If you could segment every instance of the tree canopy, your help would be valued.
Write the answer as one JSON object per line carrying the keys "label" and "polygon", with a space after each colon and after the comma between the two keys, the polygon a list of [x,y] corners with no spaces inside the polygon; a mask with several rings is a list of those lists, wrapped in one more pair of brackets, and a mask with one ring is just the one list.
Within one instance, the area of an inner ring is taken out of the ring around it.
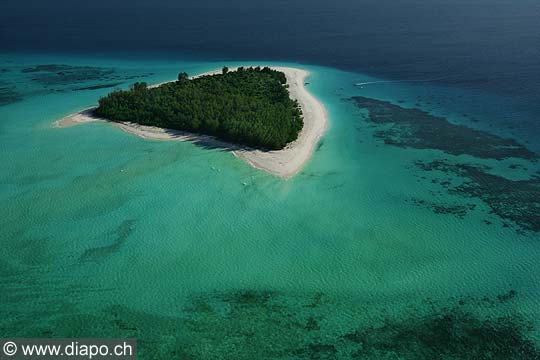
{"label": "tree canopy", "polygon": [[99,106],[95,111],[96,115],[115,121],[128,121],[145,125],[161,127],[212,135],[224,140],[248,146],[272,150],[282,149],[290,142],[295,140],[303,126],[303,119],[301,109],[297,101],[290,98],[287,88],[285,74],[267,67],[266,68],[240,68],[236,71],[224,71],[220,74],[203,76],[190,80],[186,73],[180,73],[178,81],[164,84],[158,87],[149,89],[145,83],[136,83],[131,90],[113,92],[99,100]]}

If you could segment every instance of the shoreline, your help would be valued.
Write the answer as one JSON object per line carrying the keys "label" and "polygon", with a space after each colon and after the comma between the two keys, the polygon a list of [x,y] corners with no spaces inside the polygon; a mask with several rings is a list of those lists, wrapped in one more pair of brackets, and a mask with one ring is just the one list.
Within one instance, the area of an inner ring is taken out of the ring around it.
{"label": "shoreline", "polygon": [[[192,133],[176,130],[141,125],[129,122],[115,122],[94,116],[90,113],[95,107],[86,108],[76,113],[67,116],[55,122],[57,127],[64,128],[92,122],[106,122],[127,132],[146,139],[168,141],[186,141],[219,147],[232,152],[236,156],[255,168],[286,179],[290,178],[300,172],[311,157],[318,143],[328,128],[328,113],[324,105],[311,94],[305,87],[305,82],[310,73],[302,69],[288,67],[270,66],[272,69],[283,72],[286,76],[290,97],[298,101],[302,110],[304,123],[303,127],[297,139],[280,150],[264,151],[222,141],[212,136]],[[214,70],[194,77],[219,74],[222,70]],[[156,87],[165,83],[159,83],[148,87]],[[232,68],[232,72],[238,68]]]}

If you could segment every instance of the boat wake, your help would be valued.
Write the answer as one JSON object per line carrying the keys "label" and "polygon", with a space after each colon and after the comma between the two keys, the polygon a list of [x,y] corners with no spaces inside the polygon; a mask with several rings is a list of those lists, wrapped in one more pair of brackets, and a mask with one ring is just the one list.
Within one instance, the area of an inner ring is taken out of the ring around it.
{"label": "boat wake", "polygon": [[416,79],[396,80],[384,80],[376,81],[364,82],[356,83],[355,86],[363,87],[363,86],[380,84],[393,83],[414,82],[430,82],[437,81],[449,78],[447,75],[446,77],[442,77],[429,79]]}

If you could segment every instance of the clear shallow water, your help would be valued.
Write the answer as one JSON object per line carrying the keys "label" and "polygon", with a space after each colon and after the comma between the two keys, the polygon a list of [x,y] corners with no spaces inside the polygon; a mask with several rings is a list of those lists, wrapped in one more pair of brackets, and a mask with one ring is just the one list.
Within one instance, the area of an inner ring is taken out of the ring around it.
{"label": "clear shallow water", "polygon": [[[18,99],[0,106],[0,149],[4,163],[0,171],[0,233],[3,250],[0,262],[2,294],[0,329],[5,336],[137,336],[142,342],[143,355],[212,358],[219,354],[241,358],[337,356],[351,357],[361,343],[374,345],[366,357],[381,358],[381,348],[400,353],[406,358],[422,358],[410,343],[377,330],[388,320],[393,328],[418,335],[411,341],[432,350],[422,339],[435,331],[449,330],[435,321],[447,314],[457,326],[478,327],[474,319],[506,319],[518,330],[492,334],[507,337],[521,331],[538,342],[538,334],[525,329],[528,323],[538,326],[540,254],[539,232],[521,231],[492,212],[484,200],[450,193],[432,179],[451,175],[424,171],[414,162],[454,158],[437,150],[404,149],[386,144],[374,136],[374,127],[348,98],[362,96],[389,101],[404,107],[418,107],[457,123],[514,138],[534,151],[540,150],[534,121],[536,113],[515,100],[475,90],[463,90],[424,83],[389,83],[358,86],[354,84],[380,80],[327,67],[293,64],[311,71],[308,88],[328,107],[331,126],[309,164],[300,175],[287,182],[254,169],[226,152],[199,148],[192,144],[143,140],[101,123],[62,129],[51,127],[55,120],[94,103],[113,88],[76,90],[99,85],[126,87],[139,80],[155,83],[175,78],[180,70],[193,74],[221,67],[226,63],[162,59],[132,60],[106,57],[3,54],[0,59],[3,72],[0,79]],[[475,159],[463,154],[455,161],[487,165],[508,178],[529,178],[540,169],[538,163],[518,159],[496,160]],[[438,213],[425,204],[477,206],[464,214]],[[35,65],[66,64],[70,67],[36,72]],[[370,329],[369,333],[382,344],[371,344],[360,329]]]}

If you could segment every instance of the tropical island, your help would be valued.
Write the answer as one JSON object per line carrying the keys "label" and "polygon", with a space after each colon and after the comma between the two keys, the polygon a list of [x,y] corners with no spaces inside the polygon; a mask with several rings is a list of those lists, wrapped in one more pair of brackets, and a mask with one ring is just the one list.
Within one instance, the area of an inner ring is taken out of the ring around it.
{"label": "tropical island", "polygon": [[240,67],[235,72],[224,67],[221,74],[200,76],[191,80],[186,72],[179,74],[178,81],[168,83],[149,89],[146,83],[136,83],[131,90],[115,91],[99,100],[99,105],[95,110],[95,115],[114,121],[129,121],[143,125],[160,127],[209,135],[236,144],[271,150],[283,149],[290,142],[296,140],[303,125],[302,111],[297,101],[290,98],[287,89],[285,73],[265,67],[247,68]]}
{"label": "tropical island", "polygon": [[291,177],[300,171],[311,155],[327,127],[327,114],[324,106],[305,89],[305,80],[310,73],[300,69],[284,67],[258,67],[225,68],[190,78],[185,72],[178,74],[178,80],[150,86],[145,83],[135,83],[130,90],[117,90],[100,99],[98,105],[68,116],[56,123],[60,127],[67,127],[87,122],[104,121],[143,138],[162,140],[177,140],[208,144],[228,150],[254,167],[285,178]]}

